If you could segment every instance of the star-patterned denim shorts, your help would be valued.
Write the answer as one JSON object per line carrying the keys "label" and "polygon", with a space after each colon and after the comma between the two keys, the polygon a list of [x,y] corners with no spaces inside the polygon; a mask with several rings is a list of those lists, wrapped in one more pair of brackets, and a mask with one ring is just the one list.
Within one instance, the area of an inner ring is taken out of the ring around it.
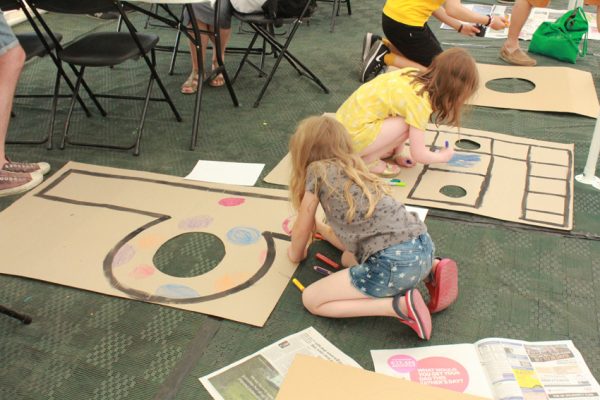
{"label": "star-patterned denim shorts", "polygon": [[430,273],[434,256],[435,247],[429,235],[425,233],[416,238],[390,247],[373,254],[363,263],[350,268],[351,284],[365,294],[375,298],[395,296],[397,294],[402,294],[414,287]]}

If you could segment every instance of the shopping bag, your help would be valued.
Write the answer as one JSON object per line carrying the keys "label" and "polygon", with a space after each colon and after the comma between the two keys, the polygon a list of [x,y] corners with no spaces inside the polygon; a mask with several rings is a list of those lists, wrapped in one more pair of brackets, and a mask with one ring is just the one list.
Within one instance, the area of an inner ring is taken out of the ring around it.
{"label": "shopping bag", "polygon": [[[588,22],[584,11],[581,6],[569,11],[554,22],[543,22],[534,33],[529,46],[529,52],[543,55],[566,62],[575,63],[578,56],[585,56],[587,52],[588,28]],[[583,45],[579,48],[583,38]]]}

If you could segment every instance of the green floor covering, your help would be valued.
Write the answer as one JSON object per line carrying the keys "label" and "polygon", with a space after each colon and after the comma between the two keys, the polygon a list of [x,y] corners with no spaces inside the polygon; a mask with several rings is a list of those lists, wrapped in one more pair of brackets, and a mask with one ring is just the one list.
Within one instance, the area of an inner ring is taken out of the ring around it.
{"label": "green floor covering", "polygon": [[[0,276],[0,303],[33,316],[33,324],[25,326],[0,315],[0,399],[206,399],[210,397],[196,378],[239,359],[287,335],[312,326],[368,370],[373,368],[369,350],[469,342],[492,336],[532,340],[572,339],[596,376],[600,376],[600,193],[576,182],[574,206],[575,224],[572,232],[547,231],[454,212],[432,210],[426,222],[440,254],[457,259],[460,266],[460,297],[454,306],[433,318],[434,328],[431,342],[419,341],[410,329],[390,318],[325,319],[310,315],[303,307],[298,290],[290,284],[263,329],[190,312],[4,275]],[[169,54],[158,55],[159,71],[185,120],[176,124],[166,104],[152,104],[139,158],[127,152],[75,147],[49,151],[40,146],[8,146],[8,154],[15,159],[50,161],[54,172],[69,160],[183,176],[201,159],[267,163],[263,176],[286,154],[288,138],[300,118],[336,109],[359,84],[357,78],[362,36],[367,31],[379,31],[382,1],[353,1],[353,16],[339,15],[334,33],[329,32],[331,3],[321,3],[315,17],[299,31],[291,49],[319,75],[332,92],[326,95],[284,63],[280,67],[259,108],[251,108],[263,80],[246,69],[234,87],[243,106],[234,108],[225,89],[208,88],[204,94],[200,137],[196,151],[189,151],[193,98],[177,93],[188,74],[189,62],[186,55],[180,56],[174,76],[167,76]],[[575,144],[575,162],[577,174],[584,168],[594,120],[571,114],[543,113],[473,107],[465,118],[465,127]],[[76,135],[130,140],[140,108],[138,103],[121,102],[108,105],[109,118],[86,118],[78,110],[72,128]],[[145,69],[141,63],[127,63],[112,70],[91,71],[89,81],[96,91],[142,93],[145,87]],[[211,268],[211,241],[179,242],[180,249],[161,252],[159,263],[172,271],[200,273]],[[18,99],[9,137],[30,137],[43,134],[49,120],[49,101]],[[489,39],[468,39],[453,32],[439,31],[437,22],[432,26],[442,42],[465,44],[479,62],[501,63],[497,56],[502,41]],[[18,88],[19,93],[51,91],[54,68],[46,58],[27,64]],[[48,21],[69,40],[93,29],[114,29],[114,23],[85,17],[48,15]],[[599,57],[591,54],[574,67],[592,72],[596,86],[600,88]],[[297,277],[306,285],[319,278],[310,268],[315,260],[311,257],[298,268]],[[175,34],[167,29],[150,28],[160,34],[162,43],[172,43]],[[333,248],[318,243],[309,250],[338,257]],[[528,86],[521,82],[501,83],[501,90],[516,91]],[[233,73],[240,57],[231,53],[225,60]],[[232,45],[247,43],[249,35],[235,33]],[[64,120],[67,101],[62,101],[56,130]],[[538,56],[539,65],[566,65]],[[16,198],[0,198],[0,210],[9,206]],[[590,42],[590,53],[600,52],[600,44]],[[145,19],[135,15],[134,22],[142,28]],[[566,2],[554,2],[553,8],[565,7]],[[37,243],[21,243],[35,251]],[[17,30],[29,29],[24,23]],[[258,186],[270,187],[259,180]]]}

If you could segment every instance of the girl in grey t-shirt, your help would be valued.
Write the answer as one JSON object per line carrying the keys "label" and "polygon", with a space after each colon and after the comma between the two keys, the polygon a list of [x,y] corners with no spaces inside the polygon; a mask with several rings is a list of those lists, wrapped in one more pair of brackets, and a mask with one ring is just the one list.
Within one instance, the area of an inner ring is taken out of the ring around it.
{"label": "girl in grey t-shirt", "polygon": [[[343,251],[342,263],[349,268],[330,275],[307,287],[303,293],[303,304],[313,314],[330,317],[382,316],[399,317],[400,321],[410,327],[423,339],[430,339],[432,327],[430,313],[440,311],[450,305],[457,298],[457,265],[450,259],[434,260],[434,246],[422,221],[389,195],[384,182],[369,172],[360,157],[353,152],[350,137],[344,127],[332,117],[320,116],[303,120],[290,140],[292,167],[290,187],[291,202],[298,213],[292,232],[292,241],[287,253],[293,263],[306,259],[308,242],[314,231],[318,231],[324,238]],[[416,285],[424,279],[432,300],[426,305]],[[324,208],[327,224],[315,220],[318,204]]]}

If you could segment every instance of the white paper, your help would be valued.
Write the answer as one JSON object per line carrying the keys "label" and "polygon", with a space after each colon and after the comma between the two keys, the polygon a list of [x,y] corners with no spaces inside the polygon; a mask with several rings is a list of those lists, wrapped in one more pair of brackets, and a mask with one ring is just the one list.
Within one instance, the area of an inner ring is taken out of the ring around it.
{"label": "white paper", "polygon": [[389,375],[414,381],[420,383],[499,400],[508,399],[547,399],[600,400],[600,386],[591,373],[582,356],[570,340],[534,342],[497,338],[485,338],[473,344],[461,344],[390,350],[371,350],[375,371]]}
{"label": "white paper", "polygon": [[247,186],[254,186],[263,169],[266,164],[252,163],[242,163],[217,161],[199,160],[191,172],[184,179],[208,182]]}
{"label": "white paper", "polygon": [[221,369],[199,379],[213,398],[217,400],[274,400],[289,368],[297,354],[301,354],[325,359],[346,365],[362,368],[357,362],[345,354],[326,339],[312,327],[310,327],[302,331],[284,338],[275,343],[264,348],[255,353]]}
{"label": "white paper", "polygon": [[425,208],[418,207],[405,205],[406,210],[409,212],[415,212],[418,216],[422,222],[424,222],[429,210]]}

